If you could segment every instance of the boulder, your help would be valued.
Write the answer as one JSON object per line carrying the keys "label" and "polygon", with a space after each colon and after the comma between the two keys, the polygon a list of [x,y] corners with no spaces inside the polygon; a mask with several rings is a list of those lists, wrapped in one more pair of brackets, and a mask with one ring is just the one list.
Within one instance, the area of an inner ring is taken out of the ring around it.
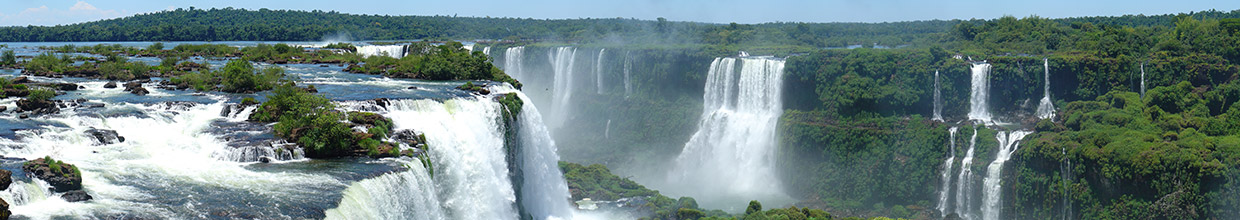
{"label": "boulder", "polygon": [[10,208],[8,203],[2,199],[0,199],[0,220],[5,220],[9,219],[12,213],[9,209]]}
{"label": "boulder", "polygon": [[104,84],[103,88],[107,88],[109,89],[113,88],[117,88],[117,84],[114,82],[109,82],[105,84]]}
{"label": "boulder", "polygon": [[92,128],[85,131],[85,134],[93,138],[98,144],[103,145],[119,143],[124,142],[125,138],[121,136],[119,136],[117,132],[113,130],[101,129]]}
{"label": "boulder", "polygon": [[149,94],[148,90],[142,87],[142,83],[140,82],[135,81],[133,82],[129,82],[124,84],[125,89],[123,90],[129,92],[136,95],[144,95]]}
{"label": "boulder", "polygon": [[65,193],[61,195],[61,198],[69,202],[76,202],[85,201],[93,199],[94,198],[85,192],[86,191],[80,190],[74,190]]}
{"label": "boulder", "polygon": [[5,96],[10,97],[24,97],[30,94],[28,90],[21,89],[7,88],[6,88],[4,91]]}
{"label": "boulder", "polygon": [[61,161],[57,161],[48,157],[28,161],[22,165],[22,169],[35,177],[43,180],[52,186],[54,192],[65,192],[82,189],[82,177],[76,166]]}
{"label": "boulder", "polygon": [[35,100],[23,99],[17,101],[16,104],[21,111],[29,111],[33,112],[37,114],[50,114],[59,112],[59,108],[57,107],[56,103],[50,100]]}
{"label": "boulder", "polygon": [[142,87],[138,87],[128,91],[133,94],[142,96],[143,95],[149,94],[149,91],[146,89]]}
{"label": "boulder", "polygon": [[33,82],[29,80],[28,77],[24,76],[21,76],[14,78],[11,82],[15,84],[21,84],[29,83]]}
{"label": "boulder", "polygon": [[67,91],[75,91],[79,89],[79,85],[71,83],[58,83],[57,82],[56,87],[58,90]]}
{"label": "boulder", "polygon": [[12,172],[8,170],[6,170],[0,169],[0,190],[7,190],[11,184],[12,182],[12,176],[11,178]]}

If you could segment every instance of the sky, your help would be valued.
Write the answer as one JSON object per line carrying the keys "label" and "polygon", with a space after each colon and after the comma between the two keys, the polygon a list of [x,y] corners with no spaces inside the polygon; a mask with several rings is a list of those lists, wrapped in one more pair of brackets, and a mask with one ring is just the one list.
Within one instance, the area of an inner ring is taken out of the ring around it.
{"label": "sky", "polygon": [[1240,0],[1134,0],[1130,1],[1052,0],[1035,1],[951,0],[926,1],[922,0],[619,0],[605,1],[583,0],[461,0],[435,1],[420,0],[388,1],[362,0],[338,1],[278,0],[216,0],[210,1],[162,0],[0,0],[0,26],[59,25],[122,17],[179,8],[225,8],[319,10],[358,14],[408,15],[443,15],[565,19],[570,18],[633,18],[651,20],[661,17],[674,21],[689,21],[719,23],[812,22],[885,22],[944,19],[996,18],[1007,15],[1025,17],[1033,15],[1050,18],[1136,14],[1154,15],[1215,9],[1223,11],[1240,10]]}

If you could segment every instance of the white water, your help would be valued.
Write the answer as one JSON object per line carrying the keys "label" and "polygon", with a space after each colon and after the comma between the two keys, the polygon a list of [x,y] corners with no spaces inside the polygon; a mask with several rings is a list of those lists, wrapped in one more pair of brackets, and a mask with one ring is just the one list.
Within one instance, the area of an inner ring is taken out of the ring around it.
{"label": "white water", "polygon": [[606,124],[605,131],[605,139],[609,139],[610,127],[612,120],[609,119]]}
{"label": "white water", "polygon": [[396,58],[400,58],[405,56],[404,45],[364,45],[362,46],[357,46],[357,53],[365,57],[376,56],[387,56]]}
{"label": "white water", "polygon": [[[148,117],[129,116],[107,117],[84,116],[65,111],[64,115],[30,120],[48,120],[63,124],[69,127],[48,127],[44,129],[20,131],[16,140],[0,139],[0,153],[7,157],[36,158],[48,155],[76,165],[81,169],[84,188],[95,198],[89,202],[68,203],[57,196],[38,196],[31,188],[43,186],[13,186],[10,195],[17,202],[17,194],[25,194],[25,202],[11,204],[12,214],[37,219],[45,219],[57,217],[92,216],[99,213],[146,213],[164,218],[193,218],[173,212],[202,212],[192,205],[197,198],[189,198],[185,207],[169,207],[151,203],[153,199],[169,196],[182,197],[195,192],[161,188],[145,188],[138,186],[148,181],[188,188],[198,187],[234,191],[245,194],[294,200],[315,200],[304,191],[321,186],[342,184],[331,176],[295,173],[253,171],[243,167],[245,163],[222,161],[212,156],[218,152],[230,148],[220,138],[206,131],[213,121],[228,120],[219,114],[225,106],[223,102],[190,106],[147,106],[134,104],[110,103],[105,107],[111,111],[137,111],[145,113]],[[127,138],[125,142],[93,147],[93,140],[82,132],[92,127],[113,130]],[[267,207],[262,209],[269,213],[279,213],[278,207]]]}
{"label": "white water", "polygon": [[766,198],[780,198],[785,196],[775,175],[776,123],[782,112],[780,99],[784,61],[766,58],[716,58],[712,63],[706,80],[703,113],[698,129],[687,143],[675,162],[675,168],[670,172],[669,180],[673,193],[683,193],[697,198],[699,202],[729,203],[733,206],[745,205],[743,201],[727,201],[741,197],[762,200]]}
{"label": "white water", "polygon": [[523,75],[524,71],[523,64],[522,65],[523,57],[523,53],[525,48],[522,46],[517,47],[507,48],[504,57],[504,72],[508,74],[515,79],[521,80],[524,79]]}
{"label": "white water", "polygon": [[1049,65],[1047,59],[1044,59],[1044,71],[1045,69],[1044,78],[1044,96],[1041,100],[1036,112],[1037,117],[1041,119],[1047,119],[1055,117],[1055,110],[1050,96],[1049,89],[1050,84],[1049,73]]}
{"label": "white water", "polygon": [[603,94],[604,90],[603,67],[604,56],[606,51],[605,47],[604,49],[599,50],[595,65],[596,90],[596,94]]}
{"label": "white water", "polygon": [[[1061,152],[1063,156],[1063,160],[1064,162],[1061,166],[1060,175],[1061,173],[1062,187],[1062,206],[1061,213],[1062,219],[1067,220],[1071,219],[1072,213],[1071,206],[1072,208],[1072,203],[1069,197],[1069,182],[1073,180],[1072,169],[1072,164],[1070,159],[1066,155],[1066,148],[1061,148]],[[1066,167],[1062,166],[1066,163]]]}
{"label": "white water", "polygon": [[992,117],[989,111],[988,101],[989,99],[989,85],[988,74],[991,69],[991,65],[987,63],[974,63],[971,68],[971,82],[970,105],[970,110],[968,114],[970,120],[979,120],[985,123],[992,122]]}
{"label": "white water", "polygon": [[[568,186],[558,166],[559,157],[555,143],[543,122],[536,106],[529,104],[523,106],[518,119],[520,123],[519,137],[522,149],[521,163],[524,174],[522,189],[523,207],[535,219],[572,219],[573,215]],[[533,103],[524,94],[517,92],[520,98],[527,103]]]}
{"label": "white water", "polygon": [[977,135],[977,129],[975,126],[973,132],[969,146],[966,152],[966,156],[962,159],[960,172],[957,179],[956,200],[955,212],[963,219],[972,219],[972,191],[973,173],[971,167],[974,157],[974,153],[976,145]]}
{"label": "white water", "polygon": [[553,49],[548,55],[553,67],[554,75],[554,80],[551,115],[557,116],[549,118],[549,124],[553,127],[558,127],[564,123],[565,118],[569,117],[571,97],[574,90],[573,76],[575,63],[575,56],[576,48],[570,47],[559,47]]}
{"label": "white water", "polygon": [[1032,132],[1024,131],[1015,131],[1009,132],[1000,131],[995,137],[999,141],[1000,147],[995,160],[991,162],[987,168],[987,172],[983,182],[984,186],[983,191],[983,204],[982,209],[984,220],[995,220],[1000,219],[1002,190],[1001,186],[1002,170],[1003,166],[1010,158],[1012,154],[1017,150],[1018,142]]}
{"label": "white water", "polygon": [[[517,212],[515,208],[516,196],[510,179],[505,159],[503,130],[499,121],[501,108],[497,102],[475,98],[456,98],[440,102],[429,100],[393,100],[388,105],[388,111],[385,116],[392,118],[395,130],[413,129],[425,133],[429,147],[428,155],[431,159],[434,170],[434,184],[440,203],[449,219],[517,219]],[[423,204],[422,207],[434,207],[434,204]]]}
{"label": "white water", "polygon": [[941,188],[939,202],[936,208],[940,211],[942,217],[946,217],[948,210],[948,204],[950,196],[951,196],[950,191],[952,185],[951,172],[953,169],[953,163],[956,157],[955,150],[956,146],[955,137],[959,127],[953,127],[949,129],[949,158],[944,161],[944,169],[941,173],[942,186]]}
{"label": "white water", "polygon": [[942,101],[940,89],[940,84],[939,71],[936,70],[935,74],[934,83],[934,92],[933,109],[933,113],[932,120],[943,122],[944,121],[941,115],[942,107]]}
{"label": "white water", "polygon": [[1141,63],[1140,66],[1141,76],[1140,88],[1140,92],[1141,98],[1143,98],[1145,93],[1146,87],[1145,78],[1144,63]]}
{"label": "white water", "polygon": [[482,51],[484,55],[490,56],[491,55],[490,50],[491,52],[491,47],[489,46],[485,46],[487,47],[484,47]]}
{"label": "white water", "polygon": [[337,208],[325,210],[326,219],[446,219],[447,215],[441,207],[435,188],[434,182],[421,162],[417,160],[407,161],[403,158],[397,160],[410,170],[386,174],[353,183],[346,189]]}
{"label": "white water", "polygon": [[630,83],[630,70],[632,65],[630,56],[630,52],[626,52],[623,69],[624,79],[625,97],[626,99],[631,96],[632,92],[632,87]]}

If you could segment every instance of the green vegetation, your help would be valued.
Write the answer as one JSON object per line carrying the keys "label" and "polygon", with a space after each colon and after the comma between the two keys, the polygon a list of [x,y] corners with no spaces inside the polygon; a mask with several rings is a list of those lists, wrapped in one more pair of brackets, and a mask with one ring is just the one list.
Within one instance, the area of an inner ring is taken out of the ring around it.
{"label": "green vegetation", "polygon": [[23,163],[23,166],[31,165],[34,163],[40,163],[38,162],[46,163],[52,173],[57,176],[62,176],[68,178],[74,177],[74,176],[78,177],[82,176],[80,170],[75,166],[53,159],[49,156],[45,156],[41,161],[30,161]]}
{"label": "green vegetation", "polygon": [[32,101],[39,102],[47,101],[56,96],[56,92],[49,89],[29,89],[29,93],[26,97],[27,99]]}
{"label": "green vegetation", "polygon": [[187,87],[202,91],[220,91],[234,93],[252,93],[262,91],[270,90],[280,83],[281,79],[284,75],[284,70],[279,67],[256,68],[246,60],[240,59],[236,59],[227,63],[221,70],[215,71],[203,71],[184,74],[170,79],[169,82],[180,87]]}
{"label": "green vegetation", "polygon": [[351,52],[356,52],[357,50],[355,46],[349,43],[345,43],[342,42],[338,43],[334,43],[326,45],[324,48],[329,49],[339,49]]}
{"label": "green vegetation", "polygon": [[[255,112],[250,116],[249,120],[259,122],[277,122],[274,126],[275,135],[305,148],[307,158],[326,158],[359,155],[365,155],[373,157],[389,157],[402,155],[396,144],[380,141],[392,134],[391,128],[392,124],[391,120],[376,114],[360,112],[340,112],[335,110],[335,105],[329,100],[321,96],[312,94],[288,82],[276,87],[272,94],[267,97],[268,101],[261,104]],[[352,126],[365,126],[368,132],[354,132]]]}
{"label": "green vegetation", "polygon": [[17,59],[13,50],[4,50],[0,56],[0,67],[7,66],[13,66],[17,64]]}
{"label": "green vegetation", "polygon": [[490,57],[480,52],[471,52],[463,48],[460,42],[449,42],[443,45],[435,46],[421,42],[410,45],[410,53],[399,59],[385,56],[373,56],[365,58],[362,65],[352,65],[344,70],[348,72],[382,75],[395,78],[406,78],[430,80],[490,80],[498,82],[507,82],[519,89],[523,86],[490,62]]}
{"label": "green vegetation", "polygon": [[521,113],[524,102],[517,94],[513,93],[509,93],[503,95],[498,98],[498,102],[505,108],[503,114],[505,119],[510,120],[516,120]]}

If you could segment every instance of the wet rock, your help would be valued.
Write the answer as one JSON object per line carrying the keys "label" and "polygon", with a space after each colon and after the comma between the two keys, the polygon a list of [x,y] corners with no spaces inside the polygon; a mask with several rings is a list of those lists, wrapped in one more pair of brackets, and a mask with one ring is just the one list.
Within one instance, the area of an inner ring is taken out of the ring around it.
{"label": "wet rock", "polygon": [[92,199],[94,198],[85,192],[86,191],[80,190],[74,190],[65,193],[61,195],[61,198],[69,202],[74,202],[87,201]]}
{"label": "wet rock", "polygon": [[130,93],[137,95],[143,96],[144,95],[149,94],[149,92],[147,89],[140,87],[130,90]]}
{"label": "wet rock", "polygon": [[28,111],[32,112],[36,114],[51,114],[59,112],[59,108],[58,108],[56,103],[50,100],[35,100],[23,99],[17,101],[16,104],[21,111]]}
{"label": "wet rock", "polygon": [[119,143],[124,142],[124,137],[118,135],[116,131],[112,130],[91,128],[85,131],[85,134],[91,137],[98,143],[103,145]]}
{"label": "wet rock", "polygon": [[0,220],[5,220],[9,219],[12,213],[9,209],[10,208],[8,203],[2,199],[0,199]]}
{"label": "wet rock", "polygon": [[54,160],[49,157],[45,157],[26,162],[22,165],[22,169],[29,174],[31,174],[35,177],[43,180],[52,185],[54,192],[65,192],[82,189],[82,179],[81,174],[77,167],[74,165]]}
{"label": "wet rock", "polygon": [[259,160],[259,162],[264,163],[271,163],[272,161],[273,160],[269,157],[260,157]]}
{"label": "wet rock", "polygon": [[79,89],[79,85],[71,83],[58,83],[57,82],[56,87],[58,90],[67,91],[75,91]]}
{"label": "wet rock", "polygon": [[356,64],[350,64],[345,68],[343,70],[344,72],[355,73],[361,73],[363,72],[361,67]]}
{"label": "wet rock", "polygon": [[12,172],[8,170],[6,170],[0,169],[0,190],[7,190],[12,182],[12,176],[11,178]]}
{"label": "wet rock", "polygon": [[18,118],[23,119],[27,119],[29,118],[29,114],[22,114],[18,116],[20,117]]}
{"label": "wet rock", "polygon": [[136,82],[129,82],[125,84],[124,85],[125,89],[123,90],[126,91],[136,95],[144,95],[149,94],[148,90],[142,87],[142,82],[138,82],[134,81]]}
{"label": "wet rock", "polygon": [[0,112],[6,111],[7,110],[7,106],[0,106]]}
{"label": "wet rock", "polygon": [[29,83],[33,82],[29,80],[28,77],[24,76],[20,76],[15,78],[12,80],[12,83],[17,84],[21,84]]}
{"label": "wet rock", "polygon": [[113,88],[117,88],[117,84],[114,82],[109,82],[105,84],[104,84],[103,88],[107,88],[109,89]]}
{"label": "wet rock", "polygon": [[29,90],[22,90],[11,88],[5,88],[4,91],[5,96],[10,97],[24,97],[28,95],[29,94]]}
{"label": "wet rock", "polygon": [[329,67],[329,65],[325,64],[321,64],[323,65],[319,65],[319,67]]}
{"label": "wet rock", "polygon": [[411,86],[406,89],[415,90],[419,88],[415,86]]}

